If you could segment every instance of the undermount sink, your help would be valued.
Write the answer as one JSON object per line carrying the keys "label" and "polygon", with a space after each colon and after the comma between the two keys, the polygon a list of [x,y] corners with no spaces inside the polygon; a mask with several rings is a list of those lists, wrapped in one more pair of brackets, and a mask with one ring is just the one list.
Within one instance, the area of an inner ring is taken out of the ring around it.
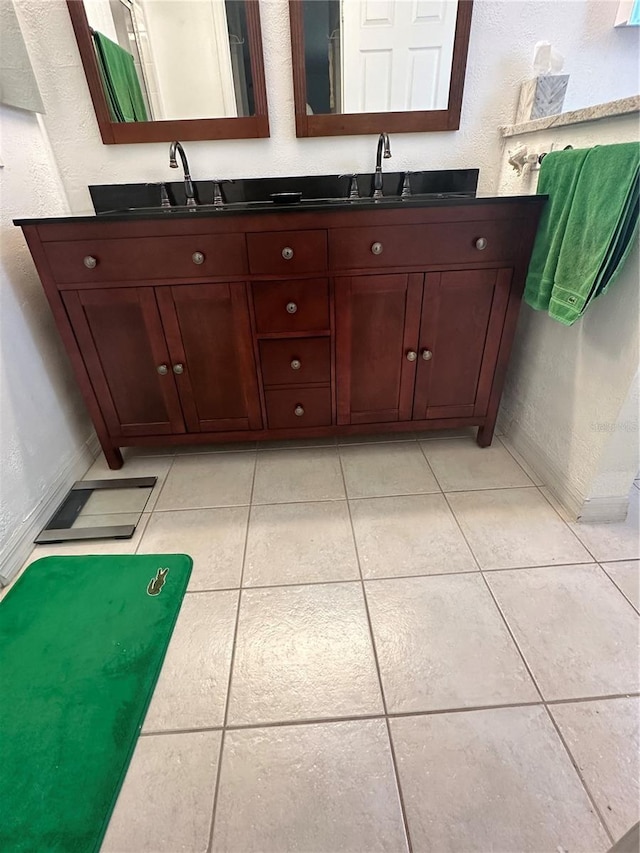
{"label": "undermount sink", "polygon": [[[383,174],[382,198],[373,198],[374,174],[359,174],[355,176],[359,197],[349,198],[353,183],[353,175],[300,176],[235,180],[220,183],[224,204],[203,203],[196,206],[186,206],[183,182],[164,183],[172,207],[159,205],[162,184],[97,185],[89,187],[96,212],[99,216],[199,215],[247,211],[279,211],[322,208],[328,206],[350,208],[371,205],[379,206],[436,203],[440,200],[475,198],[478,176],[478,169],[458,169],[415,172],[387,172]],[[196,198],[212,200],[214,196],[214,181],[199,181],[195,183]],[[301,199],[286,204],[270,199],[271,193],[301,193]],[[410,195],[402,195],[406,174],[410,188]]]}

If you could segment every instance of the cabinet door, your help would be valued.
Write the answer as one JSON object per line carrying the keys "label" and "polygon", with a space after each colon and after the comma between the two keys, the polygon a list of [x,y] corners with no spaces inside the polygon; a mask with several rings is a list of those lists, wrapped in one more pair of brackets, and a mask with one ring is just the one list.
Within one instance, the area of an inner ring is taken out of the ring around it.
{"label": "cabinet door", "polygon": [[417,349],[423,274],[360,276],[336,279],[336,324],[338,424],[358,424],[407,420],[411,418],[416,362],[406,356]]}
{"label": "cabinet door", "polygon": [[414,408],[414,418],[419,419],[485,416],[487,408],[511,283],[512,269],[484,269],[480,270],[456,271],[426,274],[425,280]]}
{"label": "cabinet door", "polygon": [[212,284],[181,285],[157,288],[158,300],[188,430],[205,432],[260,429],[262,424],[246,289],[245,283],[218,283]]}
{"label": "cabinet door", "polygon": [[128,287],[64,292],[63,299],[95,392],[110,434],[128,436],[180,433],[185,430],[182,414],[153,288]]}

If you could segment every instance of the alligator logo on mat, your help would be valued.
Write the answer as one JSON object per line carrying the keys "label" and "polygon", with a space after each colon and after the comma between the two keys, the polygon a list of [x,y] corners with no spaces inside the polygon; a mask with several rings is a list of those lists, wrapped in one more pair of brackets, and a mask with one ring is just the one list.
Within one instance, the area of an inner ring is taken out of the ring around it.
{"label": "alligator logo on mat", "polygon": [[160,593],[165,583],[166,576],[170,568],[158,568],[156,576],[150,581],[147,587],[147,593],[151,596],[155,596]]}

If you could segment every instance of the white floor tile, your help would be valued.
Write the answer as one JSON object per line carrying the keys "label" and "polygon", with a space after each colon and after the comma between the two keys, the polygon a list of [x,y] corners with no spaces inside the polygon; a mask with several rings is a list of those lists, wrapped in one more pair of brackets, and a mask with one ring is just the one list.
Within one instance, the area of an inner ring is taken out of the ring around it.
{"label": "white floor tile", "polygon": [[607,563],[602,563],[602,567],[618,587],[637,610],[640,610],[640,561],[636,560],[626,561]]}
{"label": "white floor tile", "polygon": [[536,701],[539,696],[497,609],[481,577],[476,573],[446,576],[373,581],[366,582],[366,593],[388,712],[410,712]]}
{"label": "white floor tile", "polygon": [[117,802],[100,853],[200,853],[207,850],[221,736],[221,732],[210,731],[184,734],[160,735],[140,738]]}
{"label": "white floor tile", "polygon": [[258,454],[253,499],[253,504],[261,504],[331,500],[345,499],[344,485],[336,448],[311,448],[309,449],[289,449],[265,451]]}
{"label": "white floor tile", "polygon": [[492,489],[531,486],[532,482],[506,449],[498,441],[488,448],[480,448],[473,439],[463,438],[454,440],[446,439],[421,442],[422,449],[443,491],[459,491],[479,489]]}
{"label": "white floor tile", "polygon": [[238,599],[238,592],[234,591],[189,593],[185,596],[152,700],[143,725],[144,732],[221,726],[223,723]]}
{"label": "white floor tile", "polygon": [[290,851],[315,853],[406,853],[407,847],[386,726],[382,719],[234,731],[226,733],[212,851],[216,853],[284,853]]}
{"label": "white floor tile", "polygon": [[243,582],[245,586],[312,583],[316,582],[359,579],[358,565],[346,500],[310,503],[299,503],[253,506],[251,510]]}
{"label": "white floor tile", "polygon": [[138,548],[138,553],[162,553],[175,552],[189,554],[194,562],[188,587],[189,591],[239,587],[240,583],[248,519],[248,507],[225,507],[223,508],[156,512],[152,515]]}
{"label": "white floor tile", "polygon": [[414,853],[489,853],[534,853],[568,851],[572,853],[604,853],[611,845],[545,710],[535,707],[497,709],[392,719],[391,730]]}
{"label": "white floor tile", "polygon": [[433,493],[440,492],[439,487],[416,442],[388,442],[390,443],[341,446],[340,452],[345,478],[348,497],[352,498]]}
{"label": "white floor tile", "polygon": [[360,584],[343,583],[264,589],[246,589],[242,594],[229,705],[229,724],[316,719],[382,713],[382,702],[362,591]]}
{"label": "white floor tile", "polygon": [[550,700],[589,697],[640,691],[638,635],[640,630],[640,617],[597,565],[578,565],[489,573],[485,576],[545,698]]}
{"label": "white floor tile", "polygon": [[639,732],[640,710],[640,697],[630,697],[617,699],[556,705],[550,706],[550,710],[614,839],[622,837],[640,818],[640,739]]}
{"label": "white floor tile", "polygon": [[378,578],[469,571],[477,571],[477,565],[443,496],[438,494],[352,500],[350,504],[356,540],[363,576],[367,578]]}
{"label": "white floor tile", "polygon": [[452,493],[448,495],[448,501],[462,528],[468,542],[482,569],[498,569],[584,562],[591,562],[592,558],[563,521],[536,488],[526,488]]}
{"label": "white floor tile", "polygon": [[244,453],[189,454],[176,456],[175,460],[156,506],[157,510],[207,508],[222,506],[249,505],[256,457],[256,452]]}
{"label": "white floor tile", "polygon": [[152,511],[155,507],[157,500],[173,462],[173,456],[165,456],[132,458],[126,461],[120,470],[110,470],[101,455],[83,476],[82,480],[121,479],[157,476],[157,482],[145,507],[146,512]]}

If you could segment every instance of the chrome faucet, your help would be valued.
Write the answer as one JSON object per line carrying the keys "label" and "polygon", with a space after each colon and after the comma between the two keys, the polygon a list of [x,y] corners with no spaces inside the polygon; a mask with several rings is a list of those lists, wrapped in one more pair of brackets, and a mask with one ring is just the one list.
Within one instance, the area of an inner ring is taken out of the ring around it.
{"label": "chrome faucet", "polygon": [[171,143],[169,154],[169,164],[171,168],[178,168],[176,156],[176,151],[179,155],[182,163],[184,174],[184,180],[186,203],[187,207],[195,207],[197,204],[195,197],[194,188],[190,174],[188,161],[184,149],[179,141],[175,141]]}
{"label": "chrome faucet", "polygon": [[382,167],[382,158],[387,159],[391,158],[391,153],[389,137],[387,133],[381,133],[378,139],[376,159],[376,165],[374,179],[374,189],[373,198],[383,198],[382,188],[383,184]]}

